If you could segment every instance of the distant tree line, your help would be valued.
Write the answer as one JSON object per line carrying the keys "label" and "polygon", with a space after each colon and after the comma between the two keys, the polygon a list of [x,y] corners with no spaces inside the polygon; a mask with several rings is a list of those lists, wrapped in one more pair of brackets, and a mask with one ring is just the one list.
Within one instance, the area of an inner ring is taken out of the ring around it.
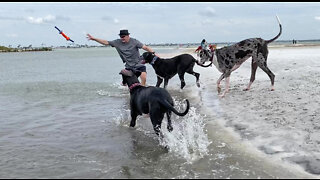
{"label": "distant tree line", "polygon": [[31,45],[27,47],[21,47],[19,46],[18,48],[14,48],[2,46],[0,46],[0,52],[18,52],[33,51],[52,51],[52,48],[49,47],[45,47],[33,48]]}

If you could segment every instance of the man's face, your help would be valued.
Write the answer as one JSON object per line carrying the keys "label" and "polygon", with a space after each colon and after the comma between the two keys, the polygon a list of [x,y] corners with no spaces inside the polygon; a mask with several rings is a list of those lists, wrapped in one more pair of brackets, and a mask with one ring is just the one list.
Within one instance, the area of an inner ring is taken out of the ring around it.
{"label": "man's face", "polygon": [[130,39],[129,35],[121,35],[120,38],[123,43],[129,42],[129,38]]}

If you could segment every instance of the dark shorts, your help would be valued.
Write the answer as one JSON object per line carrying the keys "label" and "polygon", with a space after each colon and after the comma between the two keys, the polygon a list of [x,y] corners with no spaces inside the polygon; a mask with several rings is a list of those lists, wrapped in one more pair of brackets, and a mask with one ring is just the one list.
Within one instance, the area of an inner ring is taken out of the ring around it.
{"label": "dark shorts", "polygon": [[135,68],[126,68],[124,69],[131,70],[138,78],[140,76],[142,72],[146,72],[146,66],[141,66],[143,67]]}

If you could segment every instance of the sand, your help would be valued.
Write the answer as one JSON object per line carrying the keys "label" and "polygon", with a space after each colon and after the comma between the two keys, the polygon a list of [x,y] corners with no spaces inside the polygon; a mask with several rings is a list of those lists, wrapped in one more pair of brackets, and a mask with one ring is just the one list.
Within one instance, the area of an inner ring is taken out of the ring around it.
{"label": "sand", "polygon": [[[208,106],[209,111],[217,118],[224,127],[231,129],[234,133],[240,137],[243,142],[248,142],[260,151],[273,158],[277,158],[284,162],[295,164],[300,166],[307,172],[318,176],[320,174],[320,83],[320,46],[295,44],[288,46],[269,46],[268,66],[275,75],[275,91],[270,91],[271,87],[271,83],[269,77],[259,67],[256,73],[256,79],[249,91],[243,91],[249,82],[251,71],[251,57],[238,69],[231,74],[230,85],[230,90],[223,99],[219,97],[216,88],[216,82],[221,74],[214,66],[209,68],[195,67],[195,71],[201,73],[201,89],[198,91],[203,91],[213,96],[218,101],[209,105],[204,103],[203,106]],[[196,56],[193,49],[187,49],[186,52]],[[221,81],[222,91],[224,91],[225,81]]]}

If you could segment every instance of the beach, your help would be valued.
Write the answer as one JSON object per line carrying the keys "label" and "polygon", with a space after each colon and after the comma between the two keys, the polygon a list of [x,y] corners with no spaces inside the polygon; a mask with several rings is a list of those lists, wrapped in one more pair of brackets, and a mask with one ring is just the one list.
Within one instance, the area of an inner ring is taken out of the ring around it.
{"label": "beach", "polygon": [[[277,179],[292,178],[304,179],[319,178],[320,141],[319,130],[319,106],[320,46],[306,45],[269,47],[268,67],[275,75],[275,91],[270,91],[271,85],[269,78],[262,70],[258,68],[255,81],[249,91],[242,91],[249,84],[251,59],[243,63],[241,67],[231,74],[230,90],[223,99],[219,97],[216,88],[216,82],[221,74],[214,66],[205,68],[196,65],[193,70],[200,73],[200,88],[196,87],[195,76],[185,74],[186,87],[181,91],[178,76],[173,77],[169,82],[167,89],[173,98],[178,111],[185,109],[184,99],[190,100],[190,112],[184,117],[172,115],[173,132],[166,131],[166,117],[162,123],[164,139],[160,139],[154,134],[149,116],[138,116],[136,128],[130,128],[130,96],[127,87],[121,85],[121,77],[119,73],[123,66],[121,59],[113,48],[90,48],[56,49],[52,51],[21,53],[0,53],[0,142],[0,178],[164,178],[244,178],[248,179],[271,178]],[[182,53],[188,53],[197,58],[194,52],[195,48],[155,47],[155,51],[163,58],[169,58]],[[146,65],[148,74],[147,86],[155,86],[157,78],[151,65]],[[222,91],[226,84],[222,81]]]}
{"label": "beach", "polygon": [[[275,91],[270,91],[271,85],[269,77],[259,67],[256,73],[256,79],[248,92],[243,90],[249,82],[251,73],[251,58],[238,69],[231,74],[230,85],[230,90],[224,98],[219,98],[218,102],[212,105],[210,101],[202,103],[203,108],[206,113],[214,114],[217,118],[222,126],[226,127],[244,142],[248,142],[268,157],[279,159],[284,162],[289,162],[300,166],[309,173],[319,175],[320,173],[320,131],[319,113],[320,108],[319,104],[320,94],[320,63],[319,46],[291,45],[293,46],[277,46],[269,48],[268,66],[275,75]],[[206,94],[217,98],[216,82],[221,73],[214,66],[213,68],[201,69],[201,81]],[[225,85],[224,81],[221,81],[222,89]],[[217,108],[208,108],[208,106]]]}

